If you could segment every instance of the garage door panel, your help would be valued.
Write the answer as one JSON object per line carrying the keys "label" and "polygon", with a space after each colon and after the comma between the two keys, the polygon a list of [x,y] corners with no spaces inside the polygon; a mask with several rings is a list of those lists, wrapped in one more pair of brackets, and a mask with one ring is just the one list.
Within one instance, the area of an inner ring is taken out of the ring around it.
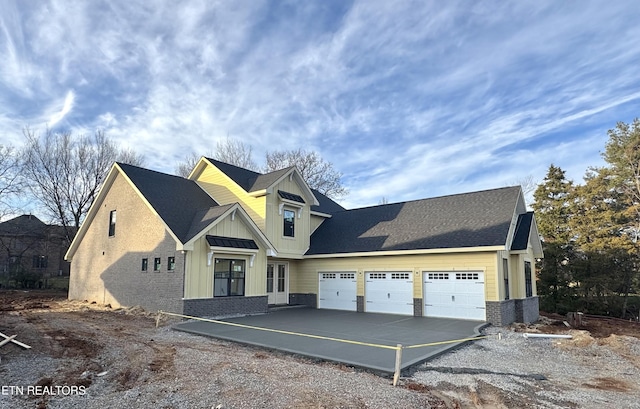
{"label": "garage door panel", "polygon": [[424,315],[431,317],[456,318],[480,320],[486,320],[484,285],[484,272],[423,272],[423,279]]}
{"label": "garage door panel", "polygon": [[330,273],[321,272],[319,275],[319,287],[318,308],[323,309],[332,309],[353,311],[357,311],[357,299],[356,295],[357,289],[356,277],[355,272],[328,272]]}
{"label": "garage door panel", "polygon": [[388,313],[392,314],[413,315],[413,280],[412,273],[408,272],[367,272],[366,277],[365,296],[366,312]]}

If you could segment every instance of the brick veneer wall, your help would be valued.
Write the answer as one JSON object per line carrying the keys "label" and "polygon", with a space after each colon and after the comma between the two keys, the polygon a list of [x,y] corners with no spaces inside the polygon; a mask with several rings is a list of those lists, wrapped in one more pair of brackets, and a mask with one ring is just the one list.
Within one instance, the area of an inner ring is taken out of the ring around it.
{"label": "brick veneer wall", "polygon": [[516,321],[518,322],[529,323],[537,321],[539,317],[539,300],[538,296],[528,297],[529,298],[514,300],[516,301],[515,306]]}
{"label": "brick veneer wall", "polygon": [[317,295],[312,293],[290,293],[289,296],[289,305],[304,305],[308,306],[312,308],[317,308]]}
{"label": "brick veneer wall", "polygon": [[[176,249],[176,242],[169,234],[164,225],[149,209],[122,176],[118,174],[103,202],[97,205],[96,217],[88,221],[90,224],[71,261],[71,272],[69,292],[69,299],[94,301],[101,304],[109,304],[113,307],[121,307],[140,306],[149,311],[163,310],[173,312],[182,312],[182,306],[184,271],[184,255]],[[110,213],[113,209],[117,211],[115,235],[108,236]],[[175,270],[168,272],[167,257],[175,257]],[[155,257],[161,258],[161,266],[158,272],[153,272],[153,261]],[[142,272],[141,266],[143,257],[148,259],[148,271]]]}
{"label": "brick veneer wall", "polygon": [[413,301],[413,308],[414,316],[417,317],[422,317],[423,315],[423,299],[421,298],[414,298]]}
{"label": "brick veneer wall", "polygon": [[504,300],[506,301],[486,302],[486,321],[497,326],[503,326],[508,325],[516,321],[515,300]]}
{"label": "brick veneer wall", "polygon": [[258,296],[248,297],[238,296],[236,297],[220,297],[201,299],[187,299],[183,300],[183,310],[185,315],[204,317],[219,317],[235,315],[245,315],[266,313],[268,310],[268,296]]}

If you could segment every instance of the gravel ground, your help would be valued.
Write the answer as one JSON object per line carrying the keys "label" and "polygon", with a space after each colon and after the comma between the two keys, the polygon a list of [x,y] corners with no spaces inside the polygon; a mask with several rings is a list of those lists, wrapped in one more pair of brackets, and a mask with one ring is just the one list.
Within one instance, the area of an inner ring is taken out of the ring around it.
{"label": "gravel ground", "polygon": [[[67,301],[62,298],[17,299],[6,304],[7,294],[0,294],[0,332],[18,335],[18,339],[32,346],[30,351],[8,344],[0,348],[0,408],[229,408],[581,408],[640,408],[640,338],[612,335],[605,338],[594,338],[586,331],[570,331],[572,340],[526,339],[512,328],[488,328],[485,332],[489,336],[415,368],[403,376],[398,387],[391,386],[391,379],[349,367],[226,342],[170,330],[168,321],[156,330],[154,316],[138,309],[112,310],[108,307]],[[66,387],[61,393],[20,394],[6,389],[12,386],[49,388]],[[82,389],[82,393],[68,393],[70,388]]]}
{"label": "gravel ground", "polygon": [[[640,408],[640,339],[632,337],[612,335],[606,338],[594,339],[585,331],[566,331],[573,339],[524,338],[522,333],[502,328],[489,327],[484,333],[492,336],[435,359],[418,367],[410,381],[434,388],[446,395],[457,398],[463,406],[478,407],[485,405],[513,408],[600,408],[604,407],[627,408]],[[497,338],[498,331],[502,339]]]}

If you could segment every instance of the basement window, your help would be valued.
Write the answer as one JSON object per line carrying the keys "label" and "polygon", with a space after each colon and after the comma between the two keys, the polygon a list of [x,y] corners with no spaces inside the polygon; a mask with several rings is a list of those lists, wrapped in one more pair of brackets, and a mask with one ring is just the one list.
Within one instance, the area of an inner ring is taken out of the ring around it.
{"label": "basement window", "polygon": [[175,257],[171,256],[172,257],[168,257],[168,263],[167,261],[168,268],[167,266],[168,271],[174,271],[175,269]]}
{"label": "basement window", "polygon": [[111,210],[109,216],[109,225],[108,236],[111,237],[115,236],[116,218],[116,210]]}
{"label": "basement window", "polygon": [[161,258],[157,257],[158,258],[154,258],[154,271],[159,271],[161,266]]}

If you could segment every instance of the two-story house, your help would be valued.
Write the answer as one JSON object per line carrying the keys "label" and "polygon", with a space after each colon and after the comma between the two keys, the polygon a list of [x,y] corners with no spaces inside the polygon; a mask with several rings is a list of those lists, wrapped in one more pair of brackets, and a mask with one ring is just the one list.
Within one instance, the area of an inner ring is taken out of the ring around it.
{"label": "two-story house", "polygon": [[66,256],[72,262],[69,297],[119,306],[140,305],[150,310],[160,309],[189,315],[212,316],[264,313],[270,305],[303,304],[311,307],[422,316],[449,317],[486,321],[501,325],[516,321],[533,321],[539,316],[533,265],[542,252],[533,214],[527,211],[519,186],[348,210],[308,186],[295,167],[263,174],[202,157],[187,179],[120,163],[115,163]]}
{"label": "two-story house", "polygon": [[70,243],[62,226],[46,224],[32,214],[25,214],[0,223],[0,281],[13,286],[30,287],[44,286],[48,278],[60,276],[68,276],[70,267],[68,262],[63,259]]}

